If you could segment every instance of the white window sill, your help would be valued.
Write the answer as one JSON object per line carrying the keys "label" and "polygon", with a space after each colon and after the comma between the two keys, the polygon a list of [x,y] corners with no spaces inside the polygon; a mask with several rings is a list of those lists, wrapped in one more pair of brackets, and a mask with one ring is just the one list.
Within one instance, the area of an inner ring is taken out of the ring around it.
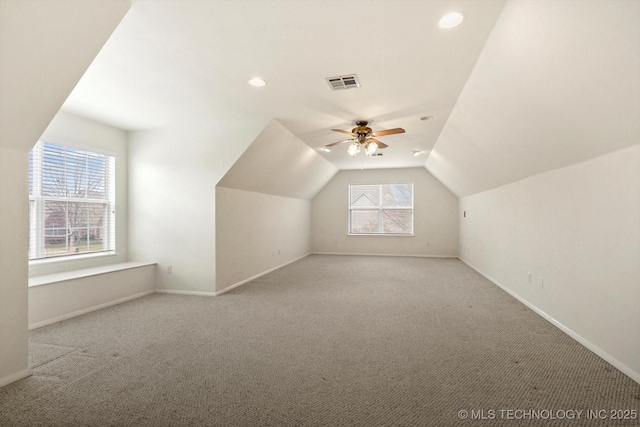
{"label": "white window sill", "polygon": [[125,263],[120,263],[102,266],[57,273],[31,277],[29,279],[29,287],[46,285],[59,282],[82,278],[124,270],[153,265],[157,263],[151,262],[123,262]]}
{"label": "white window sill", "polygon": [[70,263],[109,257],[114,257],[120,255],[114,252],[98,252],[94,253],[82,254],[79,255],[63,256],[48,258],[37,259],[29,261],[29,266],[34,267],[52,265],[64,263]]}

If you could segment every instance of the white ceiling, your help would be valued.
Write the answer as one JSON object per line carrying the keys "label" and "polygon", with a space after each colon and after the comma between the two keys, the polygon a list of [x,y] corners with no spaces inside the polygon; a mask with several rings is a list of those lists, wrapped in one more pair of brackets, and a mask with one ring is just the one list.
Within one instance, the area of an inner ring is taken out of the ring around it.
{"label": "white ceiling", "polygon": [[[374,130],[403,127],[407,133],[380,138],[390,146],[383,151],[384,157],[347,156],[345,144],[321,155],[340,169],[423,166],[454,106],[503,7],[503,0],[355,1],[156,1],[134,0],[130,10],[63,106],[63,110],[129,130],[149,129],[188,123],[260,123],[264,125],[274,118],[313,149],[344,139],[330,128],[351,129],[356,119],[367,119]],[[361,88],[332,92],[324,78],[356,72],[361,82]],[[441,31],[436,25],[439,18],[451,10],[463,11],[467,17],[460,27]],[[269,82],[264,88],[252,88],[246,83],[252,76],[260,76]],[[220,151],[235,141],[220,141]],[[413,157],[413,150],[425,150],[425,155]],[[432,120],[420,121],[419,116],[433,116]]]}
{"label": "white ceiling", "polygon": [[[582,161],[640,142],[640,2],[636,0],[597,1],[575,0],[510,0],[341,1],[321,0],[297,1],[258,0],[208,1],[163,1],[133,0],[130,10],[64,104],[63,110],[129,130],[181,128],[209,136],[220,158],[237,159],[264,127],[274,119],[339,169],[384,168],[424,166],[458,196],[474,194],[542,172]],[[350,130],[357,119],[367,119],[374,130],[402,127],[408,132],[381,138],[388,145],[383,157],[347,156],[345,143],[329,153],[317,152],[321,146],[344,139],[331,128]],[[362,87],[343,91],[331,91],[324,78],[356,72]],[[460,27],[442,31],[435,26],[439,18],[451,10],[463,11],[467,17]],[[254,75],[267,79],[267,86],[257,89],[246,84]],[[275,152],[281,167],[293,169]],[[414,158],[413,150],[425,150],[425,154]],[[433,120],[419,121],[421,116],[433,116]]]}
{"label": "white ceiling", "polygon": [[551,1],[519,1],[507,3],[426,165],[427,169],[459,196],[466,196],[507,184],[533,175],[593,158],[640,142],[640,1],[595,1],[573,0]]}
{"label": "white ceiling", "polygon": [[333,177],[337,173],[337,169],[306,145],[276,120],[272,120],[263,130],[218,183],[217,185],[237,189],[286,197],[311,200]]}
{"label": "white ceiling", "polygon": [[30,150],[43,132],[89,65],[130,7],[126,0],[116,0],[108,2],[76,2],[72,4],[48,1],[42,2],[0,1],[0,146]]}

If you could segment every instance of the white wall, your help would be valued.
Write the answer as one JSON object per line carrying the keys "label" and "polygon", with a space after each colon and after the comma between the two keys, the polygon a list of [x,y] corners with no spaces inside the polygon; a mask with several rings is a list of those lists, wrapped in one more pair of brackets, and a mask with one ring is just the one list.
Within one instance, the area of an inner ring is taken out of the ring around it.
{"label": "white wall", "polygon": [[41,140],[48,142],[107,153],[116,156],[116,254],[107,256],[93,256],[79,260],[72,260],[62,259],[35,261],[30,262],[29,275],[34,276],[122,262],[127,261],[127,235],[128,231],[127,184],[128,165],[127,154],[127,132],[110,126],[68,113],[59,112],[54,118],[42,135]]}
{"label": "white wall", "polygon": [[276,120],[271,120],[258,135],[218,183],[216,190],[216,291],[220,292],[243,283],[251,278],[264,273],[307,255],[310,251],[310,200],[337,172],[336,168]]}
{"label": "white wall", "polygon": [[216,291],[218,292],[258,275],[303,257],[310,253],[310,201],[246,191],[218,186],[216,190],[216,258],[217,272]]}
{"label": "white wall", "polygon": [[[516,296],[576,334],[578,340],[640,383],[640,144],[581,163],[549,172],[459,200],[461,213],[466,212],[467,218],[460,217],[460,253],[463,260]],[[532,283],[528,282],[528,273],[532,273]]]}
{"label": "white wall", "polygon": [[106,268],[94,268],[81,270],[90,275],[68,278],[66,274],[59,274],[47,277],[56,280],[51,283],[41,284],[29,287],[29,329],[40,327],[141,296],[155,292],[155,265],[137,265],[133,263],[118,264],[122,268],[114,272]]}
{"label": "white wall", "polygon": [[[374,254],[428,256],[449,256],[456,257],[458,253],[458,198],[454,195],[427,171],[423,168],[410,168],[406,169],[377,169],[340,171],[318,194],[312,201],[312,252],[319,253]],[[347,235],[348,225],[348,184],[376,184],[378,183],[414,183],[414,237],[378,236],[351,236]]]}
{"label": "white wall", "polygon": [[[157,263],[156,282],[158,290],[179,290],[189,292],[214,292],[215,278],[215,185],[214,150],[212,144],[201,138],[176,130],[163,130],[131,132],[129,150],[129,255],[131,261],[148,261]],[[173,272],[167,273],[170,265]]]}
{"label": "white wall", "polygon": [[54,1],[0,1],[0,102],[0,236],[0,387],[28,375],[27,339],[28,223],[28,151],[47,126],[83,73],[130,6],[129,1],[92,2],[66,2]]}
{"label": "white wall", "polygon": [[28,375],[27,295],[28,261],[28,150],[10,148],[0,145],[0,387]]}
{"label": "white wall", "polygon": [[[130,132],[129,139],[129,259],[133,261],[149,261],[157,263],[156,279],[158,291],[212,294],[228,285],[236,276],[225,271],[220,274],[224,284],[216,286],[216,248],[227,248],[217,244],[219,227],[216,223],[218,205],[216,184],[227,180],[230,186],[249,187],[239,189],[259,191],[274,195],[303,198],[308,197],[335,173],[335,168],[275,120],[265,123],[257,117],[246,116],[241,123],[215,118],[194,117],[192,122],[176,127]],[[285,257],[284,253],[301,253],[293,243],[290,247],[281,247],[280,261]],[[266,171],[279,175],[274,182]],[[232,209],[225,205],[220,208],[223,214]],[[252,250],[253,242],[247,242],[246,251]],[[292,182],[287,186],[280,186],[287,178]],[[226,203],[228,199],[223,196],[221,202]],[[278,194],[284,191],[293,194]],[[229,255],[225,252],[221,258]]]}

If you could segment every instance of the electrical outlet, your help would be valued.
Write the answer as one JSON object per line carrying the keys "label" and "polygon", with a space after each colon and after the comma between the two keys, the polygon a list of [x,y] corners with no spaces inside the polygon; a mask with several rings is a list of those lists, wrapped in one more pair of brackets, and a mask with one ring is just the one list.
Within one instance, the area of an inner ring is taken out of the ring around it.
{"label": "electrical outlet", "polygon": [[543,277],[539,277],[540,287],[542,290],[544,287],[544,281]]}
{"label": "electrical outlet", "polygon": [[172,273],[172,265],[168,265],[170,266],[167,266],[167,274],[171,275]]}

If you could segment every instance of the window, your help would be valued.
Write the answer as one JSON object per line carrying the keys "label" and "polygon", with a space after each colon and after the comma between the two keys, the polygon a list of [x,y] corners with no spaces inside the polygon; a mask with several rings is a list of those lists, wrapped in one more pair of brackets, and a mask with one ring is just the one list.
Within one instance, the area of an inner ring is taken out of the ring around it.
{"label": "window", "polygon": [[349,185],[349,234],[413,235],[413,184],[387,184],[365,185]]}
{"label": "window", "polygon": [[29,213],[30,217],[29,260],[100,252],[115,252],[115,157],[108,155],[39,141],[30,153],[29,188]]}

